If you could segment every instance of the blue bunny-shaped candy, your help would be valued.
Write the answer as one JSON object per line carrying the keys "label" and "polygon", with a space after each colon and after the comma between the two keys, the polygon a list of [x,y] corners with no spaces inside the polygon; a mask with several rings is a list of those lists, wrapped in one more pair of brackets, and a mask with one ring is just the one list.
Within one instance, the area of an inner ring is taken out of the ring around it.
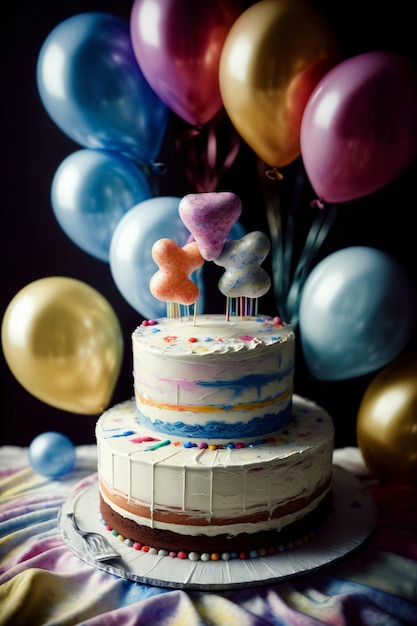
{"label": "blue bunny-shaped candy", "polygon": [[263,233],[259,231],[253,231],[238,240],[227,240],[219,257],[213,261],[226,270],[219,280],[218,286],[223,295],[233,298],[242,297],[256,298],[266,294],[271,285],[270,277],[264,269],[260,267],[270,250],[269,238]]}

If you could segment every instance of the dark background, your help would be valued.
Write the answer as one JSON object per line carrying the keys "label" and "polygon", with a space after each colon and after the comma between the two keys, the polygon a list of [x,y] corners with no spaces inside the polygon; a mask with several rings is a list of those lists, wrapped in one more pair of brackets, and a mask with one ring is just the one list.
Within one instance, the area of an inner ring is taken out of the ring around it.
{"label": "dark background", "polygon": [[[1,23],[1,116],[0,257],[0,316],[17,292],[32,281],[49,276],[66,276],[78,279],[94,287],[106,298],[115,310],[124,332],[125,348],[123,367],[111,403],[131,398],[132,392],[130,333],[143,319],[124,300],[113,281],[108,265],[90,256],[75,245],[60,228],[54,217],[50,202],[50,185],[56,169],[65,158],[80,147],[64,135],[48,116],[41,103],[36,86],[36,61],[43,42],[56,25],[72,15],[90,11],[103,11],[129,19],[132,2],[124,0],[68,0],[36,2],[15,1]],[[368,197],[340,205],[336,221],[315,262],[340,248],[353,245],[375,246],[393,255],[406,268],[417,289],[415,222],[417,166],[415,162],[396,181]],[[416,61],[414,3],[402,0],[387,4],[367,1],[312,1],[332,24],[341,45],[342,59],[373,50],[392,50],[406,55]],[[58,430],[68,435],[75,444],[93,443],[96,417],[67,413],[41,402],[27,392],[14,378],[0,354],[0,444],[28,445],[36,435],[47,430]],[[364,392],[377,372],[351,380],[336,382],[319,382],[309,375],[298,348],[296,392],[314,399],[330,411],[336,424],[336,446],[356,445],[355,426],[357,411]],[[244,144],[230,172],[220,182],[218,188],[233,191],[242,198],[244,210],[241,220],[247,230],[267,230],[267,222],[263,205],[255,155]],[[175,149],[175,140],[183,124],[171,112],[165,141],[158,159],[167,165],[167,172],[159,178],[159,194],[181,196],[194,191],[187,185],[182,164]],[[295,175],[303,167],[300,159],[283,170],[284,180],[280,183],[283,203],[292,196]],[[277,313],[271,292],[260,302],[260,311],[272,314]],[[305,189],[306,221],[309,214],[308,201],[315,196],[306,183]],[[413,353],[416,348],[416,332],[404,351]],[[299,238],[305,226],[301,219],[298,228]],[[254,2],[242,2],[245,8]]]}

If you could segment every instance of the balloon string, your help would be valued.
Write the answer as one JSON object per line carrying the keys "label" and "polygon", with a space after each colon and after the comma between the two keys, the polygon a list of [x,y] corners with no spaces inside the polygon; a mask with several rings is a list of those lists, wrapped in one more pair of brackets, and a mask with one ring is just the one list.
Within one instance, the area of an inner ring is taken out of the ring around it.
{"label": "balloon string", "polygon": [[151,191],[152,197],[159,197],[160,193],[158,181],[158,176],[164,173],[167,169],[166,164],[157,162],[153,163],[147,164],[140,164],[142,171],[148,182]]}
{"label": "balloon string", "polygon": [[212,125],[209,124],[207,128],[207,173],[216,172],[217,150],[217,145],[216,132]]}
{"label": "balloon string", "polygon": [[219,180],[223,177],[232,166],[239,152],[240,148],[240,139],[232,128],[230,136],[230,146],[228,151],[224,159],[222,164],[219,169]]}
{"label": "balloon string", "polygon": [[[296,210],[300,203],[304,182],[304,170],[300,166],[295,173],[295,182],[294,189],[288,211],[283,244],[283,298],[285,298],[289,291],[291,282],[291,275],[294,251],[295,228],[296,220]],[[290,313],[284,303],[282,306],[286,319],[290,319]]]}
{"label": "balloon string", "polygon": [[258,169],[264,201],[271,243],[271,263],[273,279],[273,288],[276,305],[280,316],[284,318],[284,312],[283,308],[284,304],[284,285],[283,276],[284,272],[283,261],[283,224],[280,199],[276,183],[279,179],[268,176],[265,171],[263,162],[258,159]]}
{"label": "balloon string", "polygon": [[[240,148],[240,138],[225,116],[226,112],[222,111],[204,126],[190,128],[179,134],[176,142],[176,147],[182,157],[186,178],[193,190],[199,193],[215,191],[221,178],[230,168],[235,160]],[[229,134],[226,154],[220,164],[218,137],[220,129],[227,122],[229,126]]]}
{"label": "balloon string", "polygon": [[329,232],[337,213],[337,205],[329,205],[320,210],[316,215],[311,226],[304,245],[303,250],[295,270],[291,286],[288,292],[285,309],[290,324],[295,328],[298,324],[300,302],[303,288],[312,264],[317,254]]}
{"label": "balloon string", "polygon": [[313,262],[317,254],[329,232],[337,213],[337,206],[325,204],[321,202],[311,205],[318,210],[308,232],[302,251],[293,274],[292,269],[296,228],[296,210],[300,203],[305,179],[304,172],[300,167],[295,176],[295,185],[291,200],[285,215],[282,208],[278,192],[277,182],[280,178],[270,176],[261,161],[258,161],[258,167],[261,174],[261,185],[264,197],[266,213],[270,234],[272,258],[273,285],[275,299],[279,315],[295,327],[298,325],[298,316],[302,290]]}

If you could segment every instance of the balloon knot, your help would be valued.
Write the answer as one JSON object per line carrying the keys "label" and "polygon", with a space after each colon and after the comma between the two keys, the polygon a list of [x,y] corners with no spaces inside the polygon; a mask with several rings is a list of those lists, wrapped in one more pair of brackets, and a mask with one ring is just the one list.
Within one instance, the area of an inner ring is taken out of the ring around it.
{"label": "balloon knot", "polygon": [[186,129],[180,133],[180,138],[185,141],[190,140],[198,136],[202,133],[204,129],[204,125],[196,125],[198,126],[193,126]]}
{"label": "balloon knot", "polygon": [[271,180],[278,181],[283,180],[283,176],[276,167],[271,168],[273,169],[269,169],[265,171],[265,175]]}
{"label": "balloon knot", "polygon": [[312,201],[311,201],[310,205],[312,208],[316,208],[321,210],[325,208],[324,207],[325,205],[323,200],[319,198],[317,198]]}
{"label": "balloon knot", "polygon": [[149,165],[153,174],[157,175],[161,175],[166,173],[167,169],[167,165],[165,163],[161,162],[154,162]]}

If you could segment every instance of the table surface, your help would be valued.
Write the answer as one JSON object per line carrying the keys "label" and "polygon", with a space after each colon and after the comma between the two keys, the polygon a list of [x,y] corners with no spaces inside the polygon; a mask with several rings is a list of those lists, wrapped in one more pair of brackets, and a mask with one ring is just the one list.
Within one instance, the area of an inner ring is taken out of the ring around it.
{"label": "table surface", "polygon": [[368,474],[359,450],[355,448],[335,449],[334,464],[350,471],[367,486],[376,504],[378,515],[375,529],[364,544],[341,560],[308,574],[263,586],[214,592],[158,587],[124,579],[98,569],[76,556],[63,541],[57,525],[57,517],[61,508],[75,492],[84,488],[96,479],[96,446],[77,446],[75,468],[71,473],[58,479],[49,479],[33,472],[29,465],[27,448],[0,446],[0,625],[99,625],[136,626],[175,625],[264,626],[269,624],[302,626],[319,625],[417,625],[417,488],[400,482],[381,485]]}

